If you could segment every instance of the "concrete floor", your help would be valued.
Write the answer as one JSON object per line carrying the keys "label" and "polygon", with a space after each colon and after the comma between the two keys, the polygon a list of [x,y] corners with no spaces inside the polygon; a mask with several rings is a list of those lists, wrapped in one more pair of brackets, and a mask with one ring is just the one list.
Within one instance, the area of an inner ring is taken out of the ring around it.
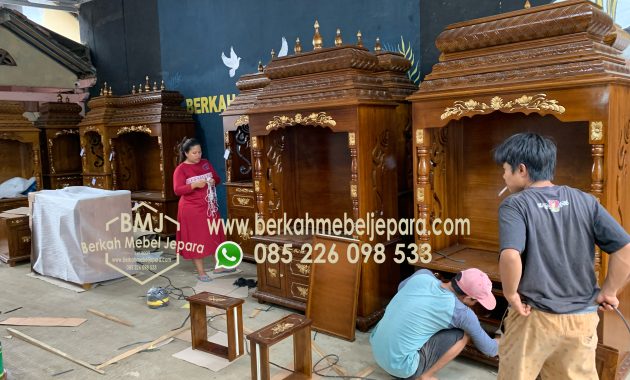
{"label": "concrete floor", "polygon": [[[30,265],[24,264],[11,268],[0,263],[0,311],[6,312],[19,306],[23,308],[6,315],[0,313],[0,321],[10,317],[78,317],[89,319],[79,327],[35,327],[9,326],[81,360],[97,365],[135,346],[122,349],[117,348],[136,342],[153,340],[180,326],[190,311],[182,308],[186,301],[173,299],[169,307],[153,310],[146,307],[144,295],[151,286],[165,286],[169,283],[162,277],[142,286],[127,278],[79,293],[29,277]],[[219,372],[215,372],[172,357],[176,353],[188,347],[189,343],[177,339],[155,351],[139,353],[107,368],[103,376],[16,338],[10,339],[5,326],[0,326],[0,338],[3,348],[4,365],[11,379],[27,380],[54,379],[66,380],[105,379],[203,379],[241,380],[250,378],[250,357],[246,354]],[[339,363],[351,376],[374,364],[367,334],[357,331],[356,340],[352,343],[318,333],[314,340],[325,352],[339,355]],[[438,374],[440,379],[496,380],[496,369],[464,359],[457,359]],[[255,318],[248,318],[255,308],[262,307],[250,294],[243,306],[244,326],[252,331],[290,314],[290,310],[274,306],[269,312],[262,312]],[[195,286],[197,282],[193,273],[192,263],[186,261],[166,273],[176,287]],[[271,361],[287,367],[292,362],[291,343],[289,339],[271,348]],[[93,308],[132,322],[135,327],[127,327],[87,313],[87,308]],[[232,277],[255,277],[255,265],[246,263],[242,265],[243,272]],[[370,379],[392,379],[381,368],[368,375]],[[217,318],[210,325],[219,330],[225,330],[225,320]],[[282,371],[272,366],[272,377]],[[313,363],[321,358],[313,351]],[[331,369],[322,374],[337,375]],[[190,289],[185,289],[186,296],[193,293]],[[52,375],[68,370],[72,371],[56,376]]]}

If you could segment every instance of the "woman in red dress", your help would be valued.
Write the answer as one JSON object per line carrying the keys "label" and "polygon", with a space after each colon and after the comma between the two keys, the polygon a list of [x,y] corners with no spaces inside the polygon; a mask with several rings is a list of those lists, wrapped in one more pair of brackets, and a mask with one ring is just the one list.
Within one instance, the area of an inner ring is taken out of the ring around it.
{"label": "woman in red dress", "polygon": [[186,259],[192,260],[197,270],[199,280],[205,282],[211,281],[204,268],[203,258],[214,254],[218,246],[226,240],[222,228],[215,234],[210,234],[209,222],[220,219],[216,196],[216,185],[220,183],[220,178],[208,160],[202,158],[201,145],[196,139],[192,138],[181,144],[180,163],[174,172],[173,179],[174,192],[180,197],[178,208],[178,220],[180,227],[176,234],[178,253]]}

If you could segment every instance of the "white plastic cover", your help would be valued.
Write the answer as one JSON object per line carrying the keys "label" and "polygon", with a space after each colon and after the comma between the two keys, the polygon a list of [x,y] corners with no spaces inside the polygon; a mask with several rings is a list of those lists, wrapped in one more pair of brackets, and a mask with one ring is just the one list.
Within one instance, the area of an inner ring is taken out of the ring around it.
{"label": "white plastic cover", "polygon": [[[131,215],[131,193],[126,190],[111,191],[79,186],[55,190],[45,190],[30,194],[32,213],[32,238],[34,258],[34,270],[41,274],[80,284],[93,283],[121,277],[124,275],[106,264],[106,251],[110,262],[115,262],[116,258],[123,258],[133,259],[134,255],[133,247],[128,248],[126,242],[129,237],[133,238],[133,232],[121,232],[120,214]],[[117,221],[111,223],[107,231],[107,223],[118,217]],[[114,249],[101,249],[109,244]],[[117,264],[124,271],[126,264]]]}

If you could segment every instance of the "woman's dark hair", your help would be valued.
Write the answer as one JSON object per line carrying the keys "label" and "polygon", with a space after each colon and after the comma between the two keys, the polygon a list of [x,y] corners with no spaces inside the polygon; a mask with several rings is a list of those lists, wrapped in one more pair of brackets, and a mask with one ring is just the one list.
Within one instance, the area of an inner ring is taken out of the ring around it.
{"label": "woman's dark hair", "polygon": [[515,172],[518,168],[519,164],[524,164],[527,169],[529,175],[529,179],[534,182],[542,180],[553,180],[556,163],[556,146],[552,140],[546,137],[533,133],[520,133],[512,136],[507,139],[494,150],[494,159],[497,164],[502,165],[507,162]]}
{"label": "woman's dark hair", "polygon": [[181,144],[180,143],[179,162],[180,164],[186,160],[186,155],[190,150],[192,148],[195,146],[201,145],[199,141],[197,139],[193,138],[185,138]]}

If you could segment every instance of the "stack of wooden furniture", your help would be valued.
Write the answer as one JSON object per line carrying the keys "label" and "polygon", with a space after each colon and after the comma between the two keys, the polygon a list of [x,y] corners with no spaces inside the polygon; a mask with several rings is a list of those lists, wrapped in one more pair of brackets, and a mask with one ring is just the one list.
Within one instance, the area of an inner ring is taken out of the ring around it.
{"label": "stack of wooden furniture", "polygon": [[40,106],[40,116],[34,125],[41,129],[41,149],[45,152],[42,156],[42,169],[45,189],[58,189],[70,186],[79,186],[83,185],[82,169],[81,148],[78,125],[82,118],[80,114],[82,109],[77,103],[62,103],[60,94],[58,102],[44,103]]}
{"label": "stack of wooden furniture", "polygon": [[[167,215],[176,220],[178,199],[173,192],[173,173],[177,163],[180,145],[183,140],[194,136],[194,123],[191,116],[181,105],[184,97],[178,92],[158,89],[156,83],[150,88],[148,78],[143,91],[121,96],[113,96],[110,89],[106,89],[103,96],[96,97],[87,104],[90,110],[80,125],[81,142],[83,153],[83,176],[85,185],[114,190],[131,190],[132,200],[137,204],[143,203],[150,207],[138,209],[143,215],[150,211],[153,225],[157,229],[160,225],[159,214]],[[176,229],[173,223],[164,222],[164,234],[174,234]]]}
{"label": "stack of wooden furniture", "polygon": [[[495,331],[507,305],[502,297],[498,266],[498,207],[503,198],[496,195],[504,186],[501,168],[493,162],[491,150],[512,134],[529,131],[551,136],[558,145],[558,162],[554,183],[575,187],[593,194],[626,229],[630,231],[630,179],[628,175],[630,139],[630,68],[620,53],[630,42],[628,38],[599,7],[589,1],[573,0],[450,25],[438,38],[436,43],[441,52],[440,62],[435,65],[416,93],[409,97],[413,107],[415,216],[427,220],[469,218],[470,234],[416,236],[416,243],[430,243],[433,251],[448,255],[450,259],[434,254],[432,262],[423,266],[447,278],[463,268],[477,267],[486,272],[494,283],[499,306],[492,312],[479,311],[480,319]],[[629,369],[628,335],[619,317],[612,313],[603,313],[599,328],[598,368],[602,379],[624,378],[622,372]],[[606,276],[607,255],[597,251],[594,266],[601,282]],[[620,312],[630,318],[630,288],[620,292]],[[482,358],[475,351],[468,350],[469,354]]]}
{"label": "stack of wooden furniture", "polygon": [[[24,110],[21,103],[14,102],[0,101],[0,183],[15,177],[27,178],[35,177],[37,182],[37,190],[42,189],[42,183],[39,129],[33,127],[32,123],[23,116]],[[6,198],[0,199],[0,212],[28,205],[27,196],[22,196],[14,198]]]}
{"label": "stack of wooden furniture", "polygon": [[227,207],[227,215],[228,219],[249,220],[249,230],[244,233],[232,232],[226,239],[236,242],[241,246],[245,259],[253,261],[255,244],[252,238],[255,219],[256,207],[252,177],[252,168],[251,145],[249,129],[249,119],[245,112],[253,106],[258,96],[269,82],[269,80],[262,71],[261,64],[257,73],[243,75],[236,84],[240,93],[222,114],[223,120],[224,141],[227,157],[225,161],[226,169]]}
{"label": "stack of wooden furniture", "polygon": [[[257,96],[255,104],[247,110],[253,162],[253,175],[256,212],[266,220],[288,218],[332,219],[337,218],[365,219],[370,212],[377,218],[399,218],[399,196],[405,197],[404,178],[404,130],[409,127],[409,107],[404,98],[416,89],[405,74],[411,63],[400,54],[387,52],[371,52],[360,44],[344,45],[339,34],[334,48],[323,48],[317,25],[313,52],[301,53],[301,46],[296,44],[295,55],[272,59],[263,71],[270,81]],[[258,289],[254,295],[260,301],[274,303],[304,311],[308,295],[310,265],[299,262],[305,254],[302,243],[310,243],[311,235],[302,236],[291,235],[255,236],[254,241],[261,244],[289,244],[293,259],[290,263],[266,261],[258,264]],[[399,267],[390,260],[378,265],[372,259],[363,264],[358,298],[357,325],[364,332],[379,319],[387,303],[396,291],[399,280]],[[385,241],[385,237],[379,236],[372,242],[365,236],[359,236],[360,241],[373,245],[383,242],[391,258],[396,240]],[[344,315],[331,315],[331,318],[351,318]]]}

